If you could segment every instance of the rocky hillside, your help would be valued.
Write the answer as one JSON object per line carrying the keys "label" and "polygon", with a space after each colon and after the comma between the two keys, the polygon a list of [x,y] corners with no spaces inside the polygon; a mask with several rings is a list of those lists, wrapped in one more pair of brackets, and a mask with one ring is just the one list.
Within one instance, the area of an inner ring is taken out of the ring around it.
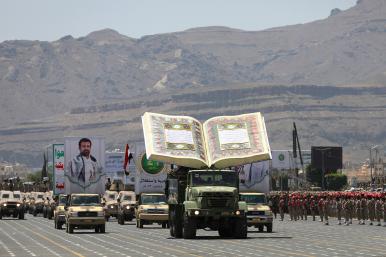
{"label": "rocky hillside", "polygon": [[94,32],[82,38],[67,36],[53,42],[29,41],[7,41],[0,43],[0,158],[9,159],[21,158],[34,165],[38,162],[35,157],[48,142],[61,141],[64,135],[105,135],[109,146],[113,147],[129,141],[141,141],[139,118],[144,111],[150,110],[173,114],[191,115],[203,120],[214,115],[261,111],[265,114],[273,149],[284,149],[290,146],[290,132],[292,121],[297,122],[305,149],[314,144],[340,144],[344,146],[346,160],[360,161],[366,158],[368,146],[373,143],[386,143],[385,136],[386,50],[386,2],[382,0],[362,0],[354,7],[345,11],[333,10],[329,18],[305,24],[270,29],[262,31],[245,31],[222,27],[196,28],[181,32],[148,36],[138,39],[130,38],[108,29]]}

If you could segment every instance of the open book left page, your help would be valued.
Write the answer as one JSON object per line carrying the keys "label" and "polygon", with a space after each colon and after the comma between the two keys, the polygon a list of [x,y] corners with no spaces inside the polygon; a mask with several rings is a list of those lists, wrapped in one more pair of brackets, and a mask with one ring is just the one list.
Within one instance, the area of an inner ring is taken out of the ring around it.
{"label": "open book left page", "polygon": [[165,162],[193,168],[201,168],[207,166],[207,161],[205,145],[201,123],[197,120],[188,116],[173,116],[146,112],[142,117],[142,122],[144,134],[147,158]]}

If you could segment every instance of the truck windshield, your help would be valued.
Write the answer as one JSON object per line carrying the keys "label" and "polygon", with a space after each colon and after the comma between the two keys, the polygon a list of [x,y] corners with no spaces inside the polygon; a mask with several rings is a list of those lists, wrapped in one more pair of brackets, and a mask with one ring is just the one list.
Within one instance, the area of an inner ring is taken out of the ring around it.
{"label": "truck windshield", "polygon": [[225,172],[210,171],[206,172],[194,172],[191,174],[192,178],[192,186],[224,186],[237,187],[237,173],[233,172]]}
{"label": "truck windshield", "polygon": [[166,204],[166,196],[164,195],[142,195],[142,204]]}
{"label": "truck windshield", "polygon": [[76,196],[72,196],[71,201],[71,205],[74,206],[90,206],[99,205],[100,203],[100,201],[99,196],[88,196],[74,195]]}
{"label": "truck windshield", "polygon": [[38,194],[40,195],[37,195],[38,200],[39,199],[43,199],[43,195],[42,194]]}
{"label": "truck windshield", "polygon": [[241,195],[240,198],[241,201],[245,201],[246,203],[251,205],[256,204],[265,204],[266,202],[266,200],[265,195]]}
{"label": "truck windshield", "polygon": [[66,203],[66,196],[60,196],[59,199],[59,205],[65,205]]}
{"label": "truck windshield", "polygon": [[129,195],[124,195],[123,198],[123,200],[128,201],[132,201],[132,197]]}
{"label": "truck windshield", "polygon": [[13,195],[15,199],[20,199],[20,194],[15,194]]}
{"label": "truck windshield", "polygon": [[8,199],[6,198],[9,198],[9,194],[4,194],[3,193],[2,198]]}

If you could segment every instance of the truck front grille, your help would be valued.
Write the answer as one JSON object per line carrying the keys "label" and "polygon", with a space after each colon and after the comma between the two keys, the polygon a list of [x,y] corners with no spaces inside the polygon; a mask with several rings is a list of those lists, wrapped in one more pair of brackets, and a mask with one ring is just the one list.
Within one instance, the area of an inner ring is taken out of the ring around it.
{"label": "truck front grille", "polygon": [[227,203],[228,202],[226,198],[209,198],[208,197],[207,202],[208,207],[213,207],[217,208],[222,207],[226,207],[228,206]]}
{"label": "truck front grille", "polygon": [[265,215],[265,212],[263,211],[249,211],[248,210],[247,215]]}
{"label": "truck front grille", "polygon": [[78,212],[78,217],[97,217],[97,212]]}
{"label": "truck front grille", "polygon": [[161,209],[148,209],[147,212],[150,213],[157,214],[161,214],[165,213],[165,211]]}

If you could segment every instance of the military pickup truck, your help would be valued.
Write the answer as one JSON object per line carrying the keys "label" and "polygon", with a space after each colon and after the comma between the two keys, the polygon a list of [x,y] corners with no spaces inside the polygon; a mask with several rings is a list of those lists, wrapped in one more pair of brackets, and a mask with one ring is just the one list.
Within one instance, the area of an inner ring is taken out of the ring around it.
{"label": "military pickup truck", "polygon": [[117,202],[118,200],[118,217],[117,217],[119,225],[124,225],[125,221],[130,221],[135,217],[136,197],[135,192],[131,191],[120,191],[118,197]]}
{"label": "military pickup truck", "polygon": [[165,194],[155,193],[142,193],[139,197],[138,205],[135,212],[136,218],[136,224],[138,228],[143,228],[143,226],[155,223],[162,225],[162,228],[166,228],[168,225],[168,207]]}
{"label": "military pickup truck", "polygon": [[101,201],[101,197],[97,194],[70,194],[67,198],[65,209],[66,231],[68,233],[73,233],[75,229],[95,229],[95,233],[105,233],[105,226],[106,222],[105,217],[105,213],[103,209]]}
{"label": "military pickup truck", "polygon": [[53,217],[54,217],[54,221],[55,229],[62,229],[62,227],[65,223],[65,208],[67,197],[67,196],[62,194],[58,196],[56,205],[55,206]]}
{"label": "military pickup truck", "polygon": [[268,206],[265,194],[263,193],[257,193],[249,192],[247,193],[240,193],[240,198],[247,203],[247,209],[248,207],[247,216],[247,223],[249,227],[254,226],[260,230],[258,231],[263,231],[265,225],[267,232],[271,233],[273,226],[273,216],[269,206]]}
{"label": "military pickup truck", "polygon": [[32,198],[30,202],[29,209],[30,214],[33,214],[33,216],[37,216],[37,214],[42,213],[43,213],[44,199],[44,193],[42,192],[32,192],[30,197]]}
{"label": "military pickup truck", "polygon": [[0,220],[4,217],[11,217],[15,218],[24,219],[24,213],[23,204],[20,198],[14,198],[14,195],[12,191],[2,191],[4,190],[0,191]]}
{"label": "military pickup truck", "polygon": [[166,192],[168,197],[169,209],[170,234],[172,237],[189,239],[195,237],[197,229],[204,229],[217,230],[221,237],[247,238],[247,220],[246,216],[247,208],[247,204],[239,198],[239,178],[237,172],[230,170],[189,170],[189,168],[182,167],[177,170],[169,174],[166,186]]}
{"label": "military pickup truck", "polygon": [[118,211],[118,202],[117,200],[118,196],[118,192],[114,191],[105,191],[105,193],[103,197],[103,202],[105,214],[105,218],[107,222],[108,221],[110,217],[117,217]]}

